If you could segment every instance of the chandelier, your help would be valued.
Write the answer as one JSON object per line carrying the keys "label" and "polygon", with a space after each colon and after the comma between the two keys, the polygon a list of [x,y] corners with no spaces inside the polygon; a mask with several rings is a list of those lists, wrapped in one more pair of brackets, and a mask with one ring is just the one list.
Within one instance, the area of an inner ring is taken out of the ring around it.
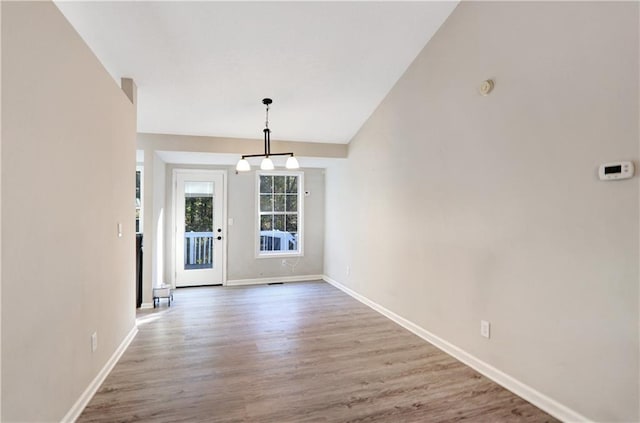
{"label": "chandelier", "polygon": [[269,107],[273,101],[269,98],[264,98],[262,101],[266,108],[266,116],[265,129],[263,130],[264,136],[264,154],[258,154],[242,155],[242,158],[238,162],[236,166],[236,171],[242,171],[240,172],[250,171],[251,167],[247,159],[251,157],[264,157],[259,168],[262,170],[274,170],[274,164],[270,157],[273,156],[288,156],[285,167],[288,169],[299,169],[299,163],[292,152],[284,153],[271,153],[270,140],[269,117]]}

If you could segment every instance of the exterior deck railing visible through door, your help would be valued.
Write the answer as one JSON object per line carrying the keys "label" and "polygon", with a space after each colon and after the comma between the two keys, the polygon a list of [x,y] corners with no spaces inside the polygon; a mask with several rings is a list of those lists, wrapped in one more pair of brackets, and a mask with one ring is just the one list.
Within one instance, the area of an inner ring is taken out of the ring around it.
{"label": "exterior deck railing visible through door", "polygon": [[185,267],[186,270],[197,269],[212,268],[213,248],[213,232],[186,232],[185,235],[184,249]]}

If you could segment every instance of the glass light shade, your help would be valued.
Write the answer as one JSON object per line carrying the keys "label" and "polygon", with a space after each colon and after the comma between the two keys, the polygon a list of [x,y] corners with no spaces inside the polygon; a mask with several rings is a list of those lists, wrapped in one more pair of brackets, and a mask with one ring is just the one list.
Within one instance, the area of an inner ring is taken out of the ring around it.
{"label": "glass light shade", "polygon": [[274,170],[274,165],[272,161],[269,157],[265,157],[262,161],[260,167],[261,170]]}
{"label": "glass light shade", "polygon": [[299,169],[299,164],[297,160],[294,156],[291,156],[287,159],[285,167],[288,169]]}
{"label": "glass light shade", "polygon": [[239,160],[236,166],[236,170],[239,171],[250,171],[251,169],[249,162],[245,159],[240,159],[242,160]]}

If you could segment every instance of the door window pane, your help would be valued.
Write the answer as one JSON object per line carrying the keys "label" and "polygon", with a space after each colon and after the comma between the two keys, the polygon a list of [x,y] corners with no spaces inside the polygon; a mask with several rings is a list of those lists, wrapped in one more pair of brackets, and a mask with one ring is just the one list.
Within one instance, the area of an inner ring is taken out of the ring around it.
{"label": "door window pane", "polygon": [[214,182],[186,181],[184,185],[185,200],[184,245],[184,270],[205,269],[209,269],[213,268],[214,246],[213,240],[214,200]]}

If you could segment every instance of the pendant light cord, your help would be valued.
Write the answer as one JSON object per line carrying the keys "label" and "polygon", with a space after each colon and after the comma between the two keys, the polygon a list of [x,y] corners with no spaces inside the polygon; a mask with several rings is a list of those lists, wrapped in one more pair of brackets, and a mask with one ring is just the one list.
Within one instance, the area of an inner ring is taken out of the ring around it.
{"label": "pendant light cord", "polygon": [[264,138],[265,156],[268,158],[271,153],[270,150],[270,130],[268,126],[269,122],[269,103],[265,103],[266,108],[266,112],[265,129],[263,130],[265,139]]}
{"label": "pendant light cord", "polygon": [[266,118],[265,125],[266,129],[268,129],[269,119],[269,104],[266,104]]}

